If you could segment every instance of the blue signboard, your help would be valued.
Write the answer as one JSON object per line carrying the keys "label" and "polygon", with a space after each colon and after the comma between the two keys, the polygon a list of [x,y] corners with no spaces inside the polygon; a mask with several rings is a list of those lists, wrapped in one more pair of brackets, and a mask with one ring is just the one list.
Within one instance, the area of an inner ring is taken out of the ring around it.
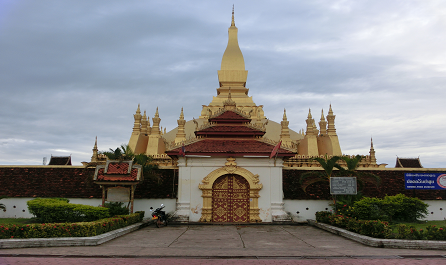
{"label": "blue signboard", "polygon": [[405,188],[408,189],[436,189],[440,190],[442,189],[446,190],[446,174],[444,173],[405,173]]}

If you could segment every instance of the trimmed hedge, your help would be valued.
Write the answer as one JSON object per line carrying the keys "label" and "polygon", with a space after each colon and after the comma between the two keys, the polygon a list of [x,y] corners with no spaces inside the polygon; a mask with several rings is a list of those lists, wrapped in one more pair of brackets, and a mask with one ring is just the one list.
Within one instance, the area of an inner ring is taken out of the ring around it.
{"label": "trimmed hedge", "polygon": [[406,196],[402,194],[398,194],[394,196],[386,196],[382,199],[378,198],[363,197],[363,198],[350,204],[352,205],[346,204],[342,205],[344,202],[337,202],[337,214],[356,218],[362,220],[368,220],[397,221],[401,221],[412,222],[425,217],[428,213],[427,207],[430,206],[419,199]]}
{"label": "trimmed hedge", "polygon": [[88,222],[106,218],[110,216],[108,208],[102,207],[95,207],[87,205],[77,204],[71,204],[68,199],[62,198],[37,198],[27,202],[29,212],[35,216],[40,222],[45,223],[74,222]]}
{"label": "trimmed hedge", "polygon": [[0,239],[29,238],[42,238],[65,237],[89,237],[98,235],[134,224],[142,221],[144,216],[144,211],[140,212],[137,212],[133,214],[113,217],[90,222],[70,223],[53,223],[31,224],[0,224]]}

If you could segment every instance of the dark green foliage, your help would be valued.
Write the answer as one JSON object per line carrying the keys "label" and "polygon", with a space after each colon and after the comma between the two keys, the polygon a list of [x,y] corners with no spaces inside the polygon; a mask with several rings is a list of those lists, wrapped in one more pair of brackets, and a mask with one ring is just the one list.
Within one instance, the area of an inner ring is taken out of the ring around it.
{"label": "dark green foliage", "polygon": [[330,219],[330,218],[332,215],[332,213],[328,211],[320,211],[315,213],[316,219],[319,222],[325,223],[329,223]]}
{"label": "dark green foliage", "polygon": [[37,198],[27,202],[29,212],[35,216],[39,221],[44,223],[67,222],[84,222],[93,221],[109,217],[109,212],[107,208],[101,207],[95,207],[87,205],[77,204],[71,204],[68,199],[60,198]]}
{"label": "dark green foliage", "polygon": [[417,198],[408,197],[402,194],[399,194],[394,196],[387,196],[383,199],[371,198],[366,197],[354,203],[352,216],[359,219],[373,220],[377,219],[391,221],[403,221],[412,222],[422,218],[429,213],[427,209],[429,205]]}
{"label": "dark green foliage", "polygon": [[29,238],[41,238],[64,237],[89,237],[99,235],[114,230],[125,227],[129,225],[141,222],[144,216],[144,212],[138,212],[128,215],[123,215],[99,220],[91,222],[67,223],[54,223],[32,224],[0,224],[0,239]]}
{"label": "dark green foliage", "polygon": [[354,203],[361,199],[363,196],[361,192],[360,192],[356,195],[337,195],[336,200],[336,204],[331,204],[333,211],[338,214],[348,216],[352,216],[353,214],[353,207]]}
{"label": "dark green foliage", "polygon": [[122,202],[110,202],[105,204],[104,208],[105,207],[109,209],[109,215],[112,217],[118,215],[127,215],[129,214],[129,210],[125,205],[124,207]]}
{"label": "dark green foliage", "polygon": [[128,145],[124,144],[123,144],[119,147],[118,147],[114,150],[110,148],[109,151],[103,151],[99,153],[106,155],[109,160],[121,160],[119,161],[128,160],[133,160],[134,156],[135,156],[132,150]]}
{"label": "dark green foliage", "polygon": [[383,201],[383,208],[393,221],[409,221],[407,222],[416,221],[424,217],[428,214],[428,209],[429,205],[425,203],[418,198],[408,197],[402,194],[398,194],[394,196],[386,196]]}
{"label": "dark green foliage", "polygon": [[388,215],[382,207],[383,205],[383,200],[378,198],[374,198],[364,197],[364,198],[354,203],[353,210],[351,216],[362,220],[382,220],[389,221],[390,217]]}
{"label": "dark green foliage", "polygon": [[[318,182],[329,182],[332,176],[353,176],[357,177],[358,191],[362,191],[366,183],[373,183],[377,187],[379,187],[381,180],[378,176],[372,173],[365,172],[361,172],[357,171],[358,164],[364,157],[360,155],[356,155],[355,157],[342,156],[342,157],[337,156],[322,158],[317,157],[312,159],[318,162],[324,171],[312,171],[303,173],[297,181],[293,182],[295,186],[300,185],[302,190],[306,192],[307,188],[311,185]],[[338,162],[343,160],[346,164],[346,168],[342,167]],[[337,169],[340,171],[334,172],[333,170]]]}
{"label": "dark green foliage", "polygon": [[334,156],[329,159],[326,157],[325,159],[316,157],[311,159],[318,161],[323,169],[325,171],[323,172],[315,172],[317,171],[307,172],[303,174],[302,174],[299,180],[299,184],[300,184],[303,191],[306,191],[307,187],[313,184],[314,183],[323,181],[328,182],[329,182],[331,176],[334,168],[341,169],[343,168],[336,162],[341,159],[341,158],[337,156]]}

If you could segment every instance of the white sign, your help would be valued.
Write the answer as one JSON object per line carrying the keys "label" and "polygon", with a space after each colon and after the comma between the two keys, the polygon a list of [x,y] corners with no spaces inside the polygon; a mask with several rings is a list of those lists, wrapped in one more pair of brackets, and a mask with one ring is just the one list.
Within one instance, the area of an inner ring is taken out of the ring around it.
{"label": "white sign", "polygon": [[357,193],[357,184],[356,177],[331,177],[330,180],[330,194],[341,195],[356,195]]}
{"label": "white sign", "polygon": [[120,187],[111,187],[113,188],[108,188],[107,193],[107,201],[112,202],[129,202],[130,200],[130,188]]}

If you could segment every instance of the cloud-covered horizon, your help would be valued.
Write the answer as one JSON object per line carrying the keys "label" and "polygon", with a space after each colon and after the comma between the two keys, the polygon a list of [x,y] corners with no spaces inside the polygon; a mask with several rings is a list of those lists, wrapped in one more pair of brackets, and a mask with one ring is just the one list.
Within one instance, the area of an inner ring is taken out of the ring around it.
{"label": "cloud-covered horizon", "polygon": [[446,74],[445,64],[446,54],[445,1],[432,0],[388,1],[263,1],[15,1],[0,0],[0,165],[40,165],[43,157],[72,155],[73,164],[80,165],[82,161],[89,161],[96,135],[100,150],[107,150],[128,142],[133,126],[133,115],[138,105],[152,118],[158,106],[163,128],[174,129],[182,106],[187,120],[200,116],[201,107],[210,103],[218,85],[217,73],[227,42],[227,32],[231,18],[231,9],[234,2],[239,41],[248,72],[247,87],[255,103],[264,106],[265,116],[274,121],[280,121],[285,107],[291,130],[298,131],[304,127],[309,108],[317,121],[323,109],[326,114],[330,103],[336,116],[335,123],[343,154],[368,154],[372,136],[378,162],[394,166],[396,157],[419,157],[424,167],[446,168]]}

